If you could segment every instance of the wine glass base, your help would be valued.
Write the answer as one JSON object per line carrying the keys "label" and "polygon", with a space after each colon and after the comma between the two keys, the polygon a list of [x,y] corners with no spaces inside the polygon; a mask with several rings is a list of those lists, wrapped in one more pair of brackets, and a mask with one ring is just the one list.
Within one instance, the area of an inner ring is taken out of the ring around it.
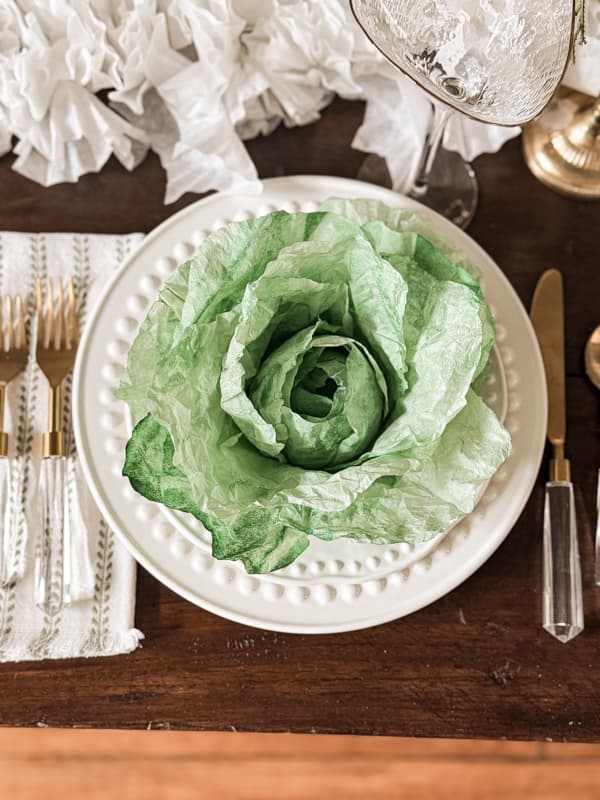
{"label": "wine glass base", "polygon": [[[441,214],[463,229],[469,225],[476,210],[478,199],[478,186],[475,174],[470,164],[457,153],[440,148],[434,162],[428,185],[425,191],[420,193],[411,190],[408,195]],[[357,179],[390,188],[392,184],[385,160],[371,153],[363,161],[357,175]]]}
{"label": "wine glass base", "polygon": [[478,185],[474,169],[457,153],[440,147],[433,164],[427,185],[420,191],[416,186],[407,194],[448,219],[458,226],[464,229],[469,225],[476,211],[478,200]]}

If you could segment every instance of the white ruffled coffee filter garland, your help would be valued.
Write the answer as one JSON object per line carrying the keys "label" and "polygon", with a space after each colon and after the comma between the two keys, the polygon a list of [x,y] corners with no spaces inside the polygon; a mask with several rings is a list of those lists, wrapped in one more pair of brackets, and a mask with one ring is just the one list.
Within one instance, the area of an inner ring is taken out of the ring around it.
{"label": "white ruffled coffee filter garland", "polygon": [[[151,148],[158,153],[167,175],[166,203],[172,202],[187,191],[261,191],[256,169],[241,140],[268,133],[282,121],[287,127],[313,122],[334,96],[367,100],[366,115],[353,143],[356,148],[385,157],[396,189],[405,190],[412,181],[430,112],[428,98],[378,53],[353,20],[347,0],[70,0],[4,0],[0,5],[0,155],[11,150],[11,137],[16,136],[14,170],[44,185],[76,181],[85,173],[99,170],[113,153],[126,168],[133,169]],[[455,114],[446,133],[445,145],[471,160],[482,152],[495,152],[520,129],[485,126]],[[587,0],[587,46],[578,48],[578,59],[567,75],[567,83],[594,94],[600,92],[600,1]],[[106,90],[109,106],[95,95]]]}
{"label": "white ruffled coffee filter garland", "polygon": [[[281,122],[289,126],[313,123],[335,94],[348,99],[367,99],[366,119],[357,133],[354,146],[386,157],[396,187],[403,188],[410,182],[430,110],[428,100],[374,49],[352,18],[346,0],[164,0],[145,2],[98,0],[52,0],[43,4],[30,0],[5,0],[0,9],[0,153],[10,150],[12,136],[17,136],[15,170],[44,185],[76,180],[84,173],[99,170],[113,153],[128,170],[137,166],[149,147],[158,153],[167,174],[166,202],[171,202],[187,191],[260,191],[256,169],[241,140],[268,133]],[[517,131],[488,127],[456,117],[446,144],[460,149],[467,158],[496,149]],[[94,95],[107,89],[110,108]]]}

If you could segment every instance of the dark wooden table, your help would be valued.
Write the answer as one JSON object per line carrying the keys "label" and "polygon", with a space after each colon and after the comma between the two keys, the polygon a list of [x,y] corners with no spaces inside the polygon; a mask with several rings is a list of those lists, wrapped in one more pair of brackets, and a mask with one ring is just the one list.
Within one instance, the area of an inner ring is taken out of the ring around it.
{"label": "dark wooden table", "polygon": [[[544,466],[533,495],[514,530],[492,558],[463,585],[428,608],[396,622],[353,633],[324,636],[283,635],[257,631],[221,619],[184,601],[139,569],[136,623],[147,635],[142,649],[125,657],[0,665],[0,725],[79,726],[284,731],[442,737],[474,737],[600,741],[600,588],[593,587],[593,535],[596,469],[600,465],[599,398],[584,376],[583,347],[587,335],[600,320],[600,206],[563,199],[541,186],[523,166],[519,141],[511,141],[499,154],[482,157],[475,162],[481,189],[480,207],[469,232],[503,268],[527,306],[537,278],[549,265],[562,269],[566,281],[569,426],[569,449],[576,488],[585,584],[585,632],[565,646],[541,630],[541,538]],[[197,197],[189,195],[169,207],[163,206],[164,177],[156,157],[149,157],[132,175],[111,161],[100,174],[87,176],[77,184],[44,189],[11,171],[11,156],[0,160],[0,229],[32,231],[144,232]],[[337,101],[314,126],[277,132],[248,144],[262,177],[305,172],[355,177],[364,157],[349,146],[362,114],[362,104]]]}

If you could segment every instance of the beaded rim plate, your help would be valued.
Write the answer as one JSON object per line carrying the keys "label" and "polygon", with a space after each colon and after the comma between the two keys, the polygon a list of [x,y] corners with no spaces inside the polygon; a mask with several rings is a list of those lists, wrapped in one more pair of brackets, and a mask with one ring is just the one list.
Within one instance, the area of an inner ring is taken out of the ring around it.
{"label": "beaded rim plate", "polygon": [[[317,176],[298,176],[265,180],[263,195],[212,195],[191,205],[159,225],[129,257],[107,286],[90,318],[80,345],[74,377],[74,425],[79,455],[91,492],[103,515],[140,564],[178,594],[213,613],[251,626],[278,631],[302,633],[330,633],[364,628],[402,617],[442,597],[472,574],[500,545],[518,518],[531,492],[540,465],[545,439],[547,404],[545,380],[540,353],[530,321],[516,293],[495,263],[470,237],[440,216],[409,199],[381,187],[346,179]],[[192,254],[210,232],[230,222],[260,216],[274,210],[311,211],[328,196],[369,198],[418,211],[440,238],[462,253],[479,272],[483,290],[497,320],[496,364],[486,391],[488,401],[502,417],[514,441],[511,456],[486,486],[473,513],[430,542],[417,545],[366,545],[343,539],[325,543],[315,539],[294,565],[271,575],[247,575],[239,562],[219,562],[210,554],[210,535],[189,515],[173,512],[134,493],[121,472],[130,426],[125,407],[113,394],[124,368],[129,347],[165,279]]]}

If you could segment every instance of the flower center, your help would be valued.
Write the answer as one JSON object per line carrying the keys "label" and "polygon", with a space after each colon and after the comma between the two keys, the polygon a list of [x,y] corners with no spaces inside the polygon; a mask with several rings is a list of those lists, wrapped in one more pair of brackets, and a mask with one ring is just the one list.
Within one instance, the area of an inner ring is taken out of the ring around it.
{"label": "flower center", "polygon": [[368,449],[379,430],[386,412],[387,392],[383,375],[363,344],[350,337],[332,334],[318,335],[318,323],[294,334],[266,358],[253,382],[250,399],[261,417],[275,428],[278,441],[283,445],[282,454],[289,463],[308,469],[334,469],[355,459]]}

